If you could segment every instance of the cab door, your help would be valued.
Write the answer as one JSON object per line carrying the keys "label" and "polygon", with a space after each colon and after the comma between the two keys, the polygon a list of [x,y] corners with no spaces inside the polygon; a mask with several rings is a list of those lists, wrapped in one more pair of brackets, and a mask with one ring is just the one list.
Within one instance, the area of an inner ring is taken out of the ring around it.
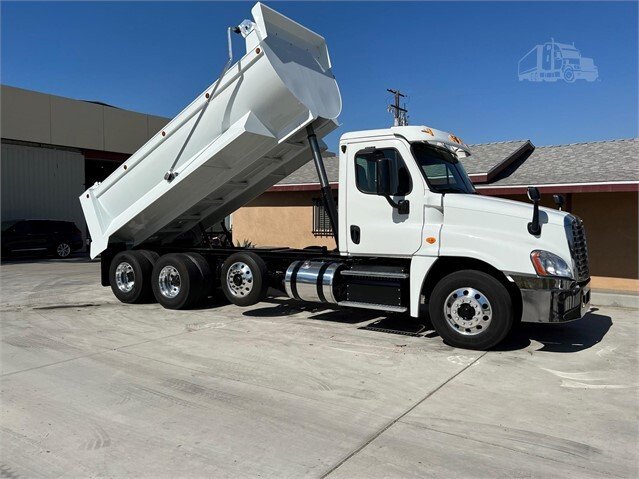
{"label": "cab door", "polygon": [[[347,220],[347,252],[352,255],[399,256],[409,257],[419,249],[421,245],[424,209],[423,205],[424,189],[423,181],[407,145],[398,139],[376,140],[372,146],[365,143],[349,144],[347,152],[347,204],[340,207],[346,210]],[[408,200],[408,211],[402,211],[392,206],[385,197],[377,195],[377,160],[381,157],[388,158],[391,162],[391,198],[396,204],[401,200]]]}

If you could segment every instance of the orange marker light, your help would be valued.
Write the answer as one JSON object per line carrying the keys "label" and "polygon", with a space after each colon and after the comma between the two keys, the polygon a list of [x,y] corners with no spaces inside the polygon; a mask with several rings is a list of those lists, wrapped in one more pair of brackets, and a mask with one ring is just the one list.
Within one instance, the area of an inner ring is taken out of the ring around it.
{"label": "orange marker light", "polygon": [[430,244],[434,244],[436,242],[436,238],[434,237],[427,237],[426,240],[427,243]]}
{"label": "orange marker light", "polygon": [[458,144],[463,144],[462,140],[455,135],[451,134],[450,133],[449,138],[450,140]]}
{"label": "orange marker light", "polygon": [[432,136],[434,136],[434,134],[430,128],[426,128],[421,131]]}

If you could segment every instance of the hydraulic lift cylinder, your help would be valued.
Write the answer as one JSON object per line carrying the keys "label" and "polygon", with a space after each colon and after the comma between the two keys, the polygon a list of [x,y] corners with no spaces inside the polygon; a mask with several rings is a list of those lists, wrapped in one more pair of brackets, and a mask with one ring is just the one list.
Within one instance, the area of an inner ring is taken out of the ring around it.
{"label": "hydraulic lift cylinder", "polygon": [[308,141],[310,146],[320,183],[323,201],[327,214],[328,214],[337,248],[339,249],[338,232],[337,209],[329,182],[325,168],[317,138],[311,124],[307,128]]}

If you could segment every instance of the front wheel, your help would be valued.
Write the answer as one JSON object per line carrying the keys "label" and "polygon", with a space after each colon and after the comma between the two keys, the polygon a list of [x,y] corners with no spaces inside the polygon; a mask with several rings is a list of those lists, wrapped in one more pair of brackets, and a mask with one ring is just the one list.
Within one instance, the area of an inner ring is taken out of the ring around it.
{"label": "front wheel", "polygon": [[433,290],[429,304],[430,317],[435,329],[445,342],[455,347],[483,350],[491,348],[503,340],[512,327],[514,316],[512,301],[508,290],[502,283],[492,276],[483,272],[474,270],[463,270],[452,273],[440,280]]}

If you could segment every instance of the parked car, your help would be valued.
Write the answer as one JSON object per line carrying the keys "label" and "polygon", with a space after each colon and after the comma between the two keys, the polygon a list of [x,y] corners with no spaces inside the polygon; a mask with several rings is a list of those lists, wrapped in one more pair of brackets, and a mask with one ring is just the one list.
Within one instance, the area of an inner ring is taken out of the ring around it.
{"label": "parked car", "polygon": [[14,253],[52,254],[59,258],[67,258],[72,252],[83,248],[82,234],[73,222],[52,220],[12,220],[2,222],[1,240],[2,244],[2,257]]}

